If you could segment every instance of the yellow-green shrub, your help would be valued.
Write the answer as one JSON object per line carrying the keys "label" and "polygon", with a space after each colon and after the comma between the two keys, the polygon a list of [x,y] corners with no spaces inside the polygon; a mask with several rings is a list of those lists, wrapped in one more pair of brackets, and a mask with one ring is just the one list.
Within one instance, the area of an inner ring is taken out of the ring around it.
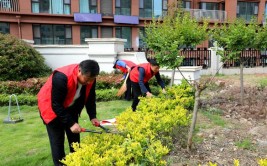
{"label": "yellow-green shrub", "polygon": [[[259,159],[258,162],[259,166],[267,166],[267,159]],[[240,165],[239,160],[235,159],[234,158],[233,166],[239,166]],[[215,163],[209,162],[208,165],[211,166],[217,166],[217,163]]]}
{"label": "yellow-green shrub", "polygon": [[130,108],[117,117],[116,117],[118,124],[117,129],[120,134],[104,134],[100,135],[92,134],[85,138],[80,145],[74,144],[75,152],[66,156],[66,158],[62,161],[67,165],[78,165],[82,166],[89,165],[166,165],[166,161],[162,158],[171,150],[167,147],[170,147],[172,143],[172,138],[171,136],[177,126],[188,126],[189,120],[188,111],[183,107],[185,106],[190,107],[194,98],[189,95],[190,90],[188,87],[184,88],[174,87],[165,95],[160,95],[160,97],[148,98],[141,98],[136,112],[132,112]]}
{"label": "yellow-green shrub", "polygon": [[267,166],[267,159],[260,159],[258,162],[259,166]]}

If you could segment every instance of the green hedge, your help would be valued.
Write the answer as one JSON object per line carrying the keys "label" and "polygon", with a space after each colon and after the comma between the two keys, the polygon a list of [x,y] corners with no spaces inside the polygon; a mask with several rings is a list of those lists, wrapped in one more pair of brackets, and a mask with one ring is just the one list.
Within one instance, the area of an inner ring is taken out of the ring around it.
{"label": "green hedge", "polygon": [[[0,94],[26,94],[37,95],[37,94],[42,86],[43,86],[47,79],[47,77],[42,77],[44,78],[30,78],[26,80],[20,81],[0,81]],[[117,83],[117,80],[121,78],[123,74],[100,74],[97,79],[96,90],[118,89],[121,87],[123,82]],[[155,78],[152,78],[149,83],[153,93],[158,95],[158,91],[157,88],[152,87],[155,86],[159,87],[158,86]],[[167,86],[171,80],[164,76],[161,77]]]}
{"label": "green hedge", "polygon": [[[43,86],[47,79],[47,77],[42,77],[44,78],[31,78],[26,80],[20,81],[0,81],[0,106],[8,105],[9,99],[9,95],[14,94],[18,95],[18,100],[20,105],[36,105],[37,101],[36,96],[42,86]],[[123,74],[110,74],[102,73],[98,76],[97,80],[96,89],[96,93],[97,101],[106,101],[122,99],[124,97],[117,97],[116,95],[118,90],[121,86],[123,82],[117,83],[116,81],[123,76],[121,75]],[[161,89],[159,85],[158,86],[155,78],[154,78],[150,80],[150,87],[154,95],[158,95],[160,93]],[[170,80],[167,77],[163,76],[162,77],[167,86]],[[13,100],[12,103],[14,102]]]}
{"label": "green hedge", "polygon": [[[121,98],[116,96],[118,90],[116,89],[112,89],[110,90],[96,90],[96,98],[97,102],[104,101],[106,101],[117,100]],[[19,105],[28,105],[30,106],[37,105],[37,97],[36,95],[26,94],[18,94],[17,96]],[[9,104],[10,94],[0,94],[0,106],[8,106]],[[12,105],[16,104],[15,98],[13,96],[12,99]]]}

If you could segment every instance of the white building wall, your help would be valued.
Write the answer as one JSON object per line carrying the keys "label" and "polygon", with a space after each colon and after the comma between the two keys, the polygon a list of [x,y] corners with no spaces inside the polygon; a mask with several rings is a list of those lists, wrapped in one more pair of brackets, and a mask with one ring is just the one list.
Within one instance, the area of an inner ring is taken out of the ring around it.
{"label": "white building wall", "polygon": [[55,69],[59,67],[64,66],[69,64],[78,63],[86,59],[88,59],[88,46],[86,45],[34,45],[33,47],[38,51],[39,51],[41,55],[45,58],[45,63],[54,70]]}
{"label": "white building wall", "polygon": [[[123,59],[132,61],[137,64],[148,63],[144,52],[124,52],[124,45],[125,39],[109,38],[100,38],[94,39],[86,39],[89,45],[32,45],[45,59],[45,63],[54,70],[59,67],[71,64],[80,62],[87,59],[95,59],[99,64],[101,72],[102,71],[110,73],[110,72],[114,71],[113,66],[116,59]],[[186,67],[180,67],[180,70],[186,78],[190,80],[195,81],[199,80],[200,76],[201,67],[191,66]],[[174,79],[174,83],[177,84],[181,83],[182,76],[177,69]],[[160,69],[160,73],[167,76],[171,77],[172,70],[168,70],[164,69]]]}

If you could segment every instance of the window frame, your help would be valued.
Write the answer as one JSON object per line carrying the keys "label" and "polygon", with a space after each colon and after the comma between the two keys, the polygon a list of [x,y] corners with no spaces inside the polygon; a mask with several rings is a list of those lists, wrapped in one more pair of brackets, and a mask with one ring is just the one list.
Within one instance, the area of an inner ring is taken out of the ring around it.
{"label": "window frame", "polygon": [[[59,14],[57,13],[53,13],[53,2],[58,1],[56,0],[49,0],[50,3],[51,1],[51,5],[50,5],[48,10],[50,11],[47,12],[40,12],[41,10],[41,9],[40,5],[42,0],[41,1],[39,0],[31,0],[31,12],[36,14],[41,13],[54,14]],[[63,9],[62,11],[63,13],[59,15],[70,15],[71,13],[71,0],[64,0],[63,1]],[[32,4],[38,4],[38,12],[34,12],[33,9],[34,11],[33,7],[34,5]],[[69,7],[69,11],[67,12],[65,12],[67,6]],[[67,1],[68,1],[70,2],[68,3]]]}
{"label": "window frame", "polygon": [[[127,0],[130,2],[128,3],[122,3],[122,0],[115,0],[115,14],[118,15],[122,15],[131,16],[131,6],[132,0]],[[122,13],[122,9],[129,9],[129,12],[127,13]],[[129,4],[128,8],[127,6],[124,7],[123,5],[125,4]],[[117,5],[117,2],[119,2],[119,5]]]}
{"label": "window frame", "polygon": [[[184,0],[182,1],[183,4],[182,5],[184,9],[191,9],[191,2],[190,1]],[[188,6],[189,6],[189,7]],[[188,7],[188,8],[187,7]]]}
{"label": "window frame", "polygon": [[[156,0],[151,0],[151,8],[146,8],[146,4],[149,4],[144,2],[148,2],[148,0],[147,1],[145,0],[140,0],[139,3],[139,17],[144,18],[150,18],[154,17],[155,10],[154,7],[154,1]],[[164,16],[167,13],[167,9],[165,9],[168,4],[168,0],[161,0],[162,6],[161,13],[163,14],[160,16]],[[151,12],[149,12],[149,15],[146,14],[148,10],[151,10]],[[167,2],[167,5],[164,4],[166,4]]]}
{"label": "window frame", "polygon": [[[139,49],[143,50],[141,49],[147,48],[147,46],[141,37],[140,33],[141,34],[145,37],[146,37],[145,27],[139,27],[139,46],[138,45]],[[140,44],[140,43],[142,43],[142,47]]]}
{"label": "window frame", "polygon": [[[96,37],[93,37],[93,30],[95,30],[96,28],[97,32],[96,34],[97,36],[96,38],[98,38],[98,31],[98,26],[83,25],[81,25],[80,28],[80,44],[87,44],[84,40],[85,38],[94,38]],[[89,34],[90,32],[89,36],[90,35],[89,37],[85,37],[84,39],[82,37],[82,28],[86,28],[90,29]]]}
{"label": "window frame", "polygon": [[[79,12],[82,13],[98,13],[98,8],[97,7],[98,5],[97,0],[87,0],[88,4],[87,8],[88,12],[81,12],[81,4],[82,6],[81,0],[79,0]],[[96,4],[93,3],[94,1],[95,3]],[[90,12],[93,11],[95,12]],[[92,8],[94,9],[91,9]]]}
{"label": "window frame", "polygon": [[[200,2],[200,7],[199,5],[200,9],[206,10],[220,10],[220,6],[219,3],[215,2]],[[207,7],[204,9],[202,7],[203,4],[206,4],[206,6],[208,5],[212,5],[212,9],[207,9]]]}
{"label": "window frame", "polygon": [[[132,48],[132,27],[124,26],[118,26],[116,27],[115,28],[115,33],[116,39],[117,37],[120,38],[123,38],[123,28],[130,28],[131,33],[130,34],[130,38],[129,42],[127,38],[127,42],[124,44],[124,48]],[[120,33],[119,37],[117,36],[117,30],[121,31],[120,32]],[[128,45],[131,47],[126,47]]]}
{"label": "window frame", "polygon": [[[34,41],[38,40],[40,41],[39,45],[63,45],[61,44],[55,43],[55,26],[64,26],[64,42],[63,46],[64,45],[72,44],[72,26],[70,25],[54,24],[34,24],[32,25],[33,33],[33,39]],[[41,30],[42,26],[51,26],[52,28],[51,27],[52,31],[52,34],[53,42],[48,44],[43,44],[42,42],[43,37],[42,32]],[[35,28],[38,28],[39,34],[40,37],[36,37],[37,35],[35,33]],[[67,28],[69,28],[69,30],[71,33],[71,37],[67,37]],[[36,44],[36,42],[33,43]]]}
{"label": "window frame", "polygon": [[[246,20],[248,23],[253,17],[258,18],[259,10],[259,2],[252,2],[238,1],[237,4],[236,14],[237,18],[242,18]],[[245,12],[242,13],[244,14],[240,14],[240,4],[243,4],[241,3],[245,4]],[[253,5],[253,9],[252,14],[250,13],[248,13],[248,11],[249,5]],[[241,16],[243,15],[246,17]],[[255,13],[256,11],[256,15]]]}
{"label": "window frame", "polygon": [[6,22],[0,22],[0,26],[2,24],[7,24],[3,26],[7,26],[3,28],[7,29],[6,28],[9,30],[5,32],[3,31],[1,32],[0,30],[0,33],[5,34],[10,34],[10,23]]}

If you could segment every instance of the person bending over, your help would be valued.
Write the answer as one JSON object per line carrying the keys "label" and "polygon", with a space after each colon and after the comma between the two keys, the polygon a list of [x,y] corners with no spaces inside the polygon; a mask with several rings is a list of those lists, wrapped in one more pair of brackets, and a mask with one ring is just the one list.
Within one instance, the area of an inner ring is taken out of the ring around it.
{"label": "person bending over", "polygon": [[38,106],[41,118],[46,126],[48,136],[50,143],[53,161],[55,166],[64,165],[58,160],[62,160],[65,156],[64,146],[65,132],[67,137],[69,145],[70,152],[74,152],[71,144],[75,142],[80,142],[80,137],[81,127],[78,123],[78,119],[84,106],[85,106],[91,122],[94,126],[99,126],[99,121],[96,117],[96,94],[95,92],[96,78],[99,74],[100,69],[98,63],[93,60],[85,60],[78,64],[73,64],[62,67],[55,70],[53,72],[46,82],[40,90],[37,96],[38,98]]}
{"label": "person bending over", "polygon": [[[123,80],[125,80],[127,75],[136,64],[130,61],[126,60],[116,60],[116,62],[114,64],[113,68],[116,69],[120,70],[124,75],[123,76],[119,81],[120,83]],[[125,100],[129,100],[128,101],[132,99],[132,95],[131,82],[129,76],[128,77],[126,81],[126,86],[127,88],[125,94]]]}
{"label": "person bending over", "polygon": [[136,111],[136,108],[139,102],[139,96],[145,96],[149,97],[153,96],[149,87],[148,81],[154,76],[155,76],[158,83],[161,87],[163,91],[164,94],[165,92],[165,85],[160,76],[159,70],[160,68],[159,64],[155,61],[157,60],[150,60],[150,62],[148,63],[144,63],[134,67],[130,73],[130,78],[133,92],[134,98],[131,106],[133,111]]}

